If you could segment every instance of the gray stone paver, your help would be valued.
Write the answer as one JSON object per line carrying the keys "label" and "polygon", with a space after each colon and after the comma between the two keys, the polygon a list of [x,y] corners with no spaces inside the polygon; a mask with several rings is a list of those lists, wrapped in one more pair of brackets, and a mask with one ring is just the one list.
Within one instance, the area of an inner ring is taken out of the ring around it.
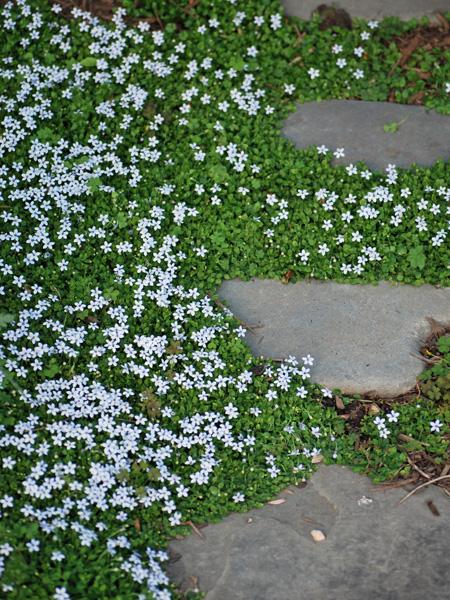
{"label": "gray stone paver", "polygon": [[218,293],[235,315],[246,323],[258,327],[247,331],[245,338],[255,355],[273,358],[285,358],[291,354],[300,359],[309,352],[316,360],[311,379],[332,388],[338,388],[347,393],[375,391],[386,396],[394,396],[410,389],[425,364],[416,357],[422,339],[430,332],[426,317],[432,317],[441,322],[450,323],[450,288],[441,289],[428,285],[418,287],[385,283],[377,285],[354,285],[331,282],[307,281],[286,285],[274,280],[254,280],[246,282],[235,280],[224,282]]}
{"label": "gray stone paver", "polygon": [[[183,540],[171,542],[171,551],[182,555],[177,561],[169,565],[169,575],[177,585],[185,589],[192,583],[191,576],[197,577],[200,590],[206,592],[206,600],[445,600],[450,598],[450,581],[448,575],[450,563],[450,499],[432,485],[399,506],[398,502],[406,492],[397,488],[386,491],[375,490],[368,479],[339,466],[320,467],[304,489],[292,487],[279,494],[287,500],[285,504],[230,515],[220,523],[201,529],[204,540],[193,534]],[[311,529],[320,529],[326,534],[326,541],[315,543],[310,536]],[[441,516],[434,516],[425,503],[431,499]],[[372,503],[359,502],[365,495]]]}
{"label": "gray stone paver", "polygon": [[[448,159],[450,155],[450,116],[428,111],[423,107],[403,105],[385,102],[372,102],[345,100],[331,100],[319,102],[310,102],[298,105],[296,112],[289,116],[283,126],[282,133],[294,142],[296,148],[325,145],[331,150],[338,148],[345,148],[345,157],[334,162],[341,164],[346,164],[364,161],[371,169],[384,169],[388,164],[393,163],[400,167],[407,167],[414,163],[419,165],[430,166],[439,159]],[[398,130],[394,133],[384,132],[383,125],[393,122],[401,123]]]}
{"label": "gray stone paver", "polygon": [[379,19],[389,16],[397,16],[404,20],[431,14],[435,11],[443,12],[450,11],[450,0],[339,0],[336,2],[320,2],[320,0],[282,0],[281,2],[285,9],[288,15],[295,16],[305,19],[310,19],[312,11],[316,9],[320,4],[325,4],[332,5],[347,10],[352,17],[359,17],[369,19]]}

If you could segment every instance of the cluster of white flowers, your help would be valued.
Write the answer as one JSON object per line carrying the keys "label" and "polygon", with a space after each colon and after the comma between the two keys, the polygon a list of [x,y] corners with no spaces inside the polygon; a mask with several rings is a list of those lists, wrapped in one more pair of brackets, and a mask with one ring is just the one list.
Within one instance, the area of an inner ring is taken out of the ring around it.
{"label": "cluster of white flowers", "polygon": [[[340,271],[344,274],[363,276],[365,272],[365,265],[369,262],[378,262],[384,259],[376,247],[364,245],[363,237],[357,228],[361,225],[361,220],[372,222],[374,230],[381,225],[386,228],[392,226],[393,230],[391,235],[394,240],[395,231],[403,221],[404,215],[410,210],[411,202],[406,200],[412,195],[410,188],[397,188],[398,173],[395,165],[389,165],[386,169],[385,185],[376,184],[366,193],[359,198],[353,194],[339,195],[336,191],[322,188],[315,192],[316,205],[313,211],[317,214],[321,213],[326,217],[322,223],[322,228],[327,235],[316,247],[302,248],[297,255],[302,264],[307,264],[313,256],[316,261],[322,257],[324,266],[337,261],[333,254],[338,252],[341,245],[345,243],[354,246],[358,251],[355,262],[341,264]],[[436,216],[450,215],[450,188],[441,186],[436,189],[426,184],[421,192],[421,200],[416,203],[419,210],[428,212],[408,221],[411,232],[426,232],[428,240],[423,239],[423,243],[429,243],[431,247],[439,247],[445,242],[449,226],[442,228],[443,220],[433,221],[433,231],[427,221],[427,213]],[[289,208],[288,201],[280,199],[274,194],[268,194],[265,201],[268,208],[266,216],[261,220],[264,226],[266,220],[270,219],[270,226],[264,230],[264,235],[272,241],[276,234],[274,227],[284,220],[295,221]],[[308,203],[309,190],[299,189],[296,195]],[[350,176],[358,175],[357,167],[351,165],[346,169]],[[370,179],[371,172],[366,170],[358,173],[363,179]],[[319,152],[326,153],[328,149],[320,146]],[[423,198],[427,195],[433,197],[431,201]],[[392,214],[386,210],[393,204]],[[338,231],[339,235],[333,235],[333,231]],[[274,242],[269,240],[268,246]]]}
{"label": "cluster of white flowers", "polygon": [[[342,70],[346,69],[346,72],[357,80],[365,78],[364,67],[364,58],[367,57],[367,51],[363,45],[359,45],[353,48],[346,58],[343,54],[345,48],[340,44],[334,42],[330,49],[331,54],[337,56],[335,63],[338,68]],[[317,79],[320,75],[320,70],[313,68],[309,68],[308,73],[311,79]],[[360,35],[360,44],[362,44],[370,39],[371,35],[369,31],[363,31]],[[377,21],[370,21],[367,26],[371,29],[374,29],[379,26]]]}
{"label": "cluster of white flowers", "polygon": [[[0,425],[3,469],[12,471],[19,463],[25,469],[19,499],[6,492],[0,500],[2,519],[16,507],[23,519],[37,523],[43,535],[53,537],[52,561],[64,567],[66,554],[58,533],[73,531],[82,547],[104,546],[126,575],[150,590],[159,600],[169,599],[168,580],[161,565],[167,554],[148,548],[138,553],[127,534],[113,536],[99,514],[108,514],[107,522],[125,522],[137,508],[158,505],[174,527],[183,520],[176,501],[189,495],[190,487],[207,485],[219,461],[218,448],[226,447],[242,457],[256,445],[254,435],[233,432],[241,411],[230,401],[220,411],[208,409],[208,399],[225,389],[242,395],[252,384],[252,371],[233,373],[217,350],[208,350],[209,342],[243,334],[230,328],[227,311],[218,311],[209,297],[201,296],[197,289],[183,287],[178,276],[180,264],[188,258],[176,236],[160,233],[170,218],[178,228],[201,213],[178,195],[175,184],[167,180],[160,186],[161,204],[149,197],[146,204],[120,198],[120,180],[131,190],[139,185],[145,165],[162,161],[163,154],[158,134],[166,119],[155,109],[147,130],[153,132],[137,146],[127,147],[123,134],[152,98],[149,90],[129,81],[130,75],[141,67],[157,81],[154,99],[165,98],[164,81],[180,75],[178,65],[187,48],[185,43],[167,44],[164,32],[152,32],[153,52],[142,52],[150,28],[144,23],[133,29],[125,27],[122,10],[117,11],[110,29],[84,11],[73,9],[78,29],[90,38],[89,51],[94,57],[71,63],[71,67],[47,66],[36,60],[17,68],[9,58],[3,58],[0,70],[1,82],[18,81],[11,94],[0,96],[2,115],[1,158],[20,150],[22,159],[0,167],[0,187],[3,203],[1,240],[8,251],[1,257],[2,295],[13,294],[22,305],[3,334],[1,354],[7,376],[17,383],[16,400],[33,412],[25,419],[19,417],[12,428]],[[98,118],[90,136],[82,142],[70,142],[52,129],[56,102],[83,96],[93,84],[99,88],[96,105],[89,107]],[[3,31],[21,30],[24,48],[38,44],[44,19],[23,0],[8,3],[0,10]],[[263,107],[268,115],[272,108],[261,104],[266,91],[255,87],[255,77],[247,72],[236,86],[212,108],[219,114],[234,107],[252,117]],[[182,75],[187,82],[200,79],[181,94],[179,125],[186,124],[196,98],[207,107],[214,99],[198,87],[209,83],[204,73],[212,69],[212,58],[190,61]],[[86,255],[107,266],[110,275],[94,287],[81,285],[67,302],[53,281],[41,278],[48,265],[55,264],[55,279],[75,283]],[[170,394],[174,397],[193,392],[204,402],[206,410],[177,418],[177,403],[160,409],[167,426],[150,416],[153,407]],[[292,361],[268,371],[270,396],[287,389],[296,375],[310,376]],[[247,168],[248,154],[232,142],[217,147],[217,154],[239,174]],[[149,307],[170,312],[169,327],[160,332],[135,329]],[[65,55],[72,49],[71,28],[65,22],[53,21],[50,43]],[[134,464],[158,477],[138,490],[127,482]],[[93,192],[109,194],[112,211],[92,205]],[[132,386],[109,383],[120,377],[147,385],[149,389],[140,392]],[[207,155],[198,142],[192,142],[193,160],[202,162]],[[11,543],[1,547],[0,571],[15,548]],[[266,460],[268,473],[275,479],[280,472],[275,457]],[[27,552],[36,553],[42,548],[39,538],[26,541]],[[267,22],[272,31],[281,27],[281,15],[271,15]],[[221,185],[213,184],[211,204],[220,204]],[[59,585],[54,592],[55,599],[69,599],[67,589]],[[248,59],[258,56],[258,47],[248,47]],[[256,419],[262,410],[254,406],[247,412]],[[14,581],[3,584],[4,593],[14,590]],[[205,256],[208,248],[195,246],[196,255]],[[238,80],[238,71],[229,68],[227,77]],[[225,73],[216,68],[214,79],[223,80]],[[233,495],[235,503],[245,500],[243,492]],[[260,28],[265,18],[257,16],[253,25]],[[216,30],[220,22],[212,19],[208,26]],[[205,192],[203,185],[195,184],[198,195]],[[241,22],[246,14],[237,12],[235,20]],[[251,164],[251,173],[259,173],[259,166]],[[64,460],[65,451],[73,458]],[[223,129],[217,120],[215,130]]]}
{"label": "cluster of white flowers", "polygon": [[378,416],[374,419],[374,423],[377,427],[381,438],[386,438],[390,435],[390,430],[387,429],[386,422],[385,418],[383,418]]}
{"label": "cluster of white flowers", "polygon": [[387,438],[391,432],[387,429],[386,422],[387,417],[389,423],[397,423],[400,413],[394,410],[392,410],[387,413],[385,418],[378,416],[374,419],[374,423],[377,427],[379,432],[380,438]]}

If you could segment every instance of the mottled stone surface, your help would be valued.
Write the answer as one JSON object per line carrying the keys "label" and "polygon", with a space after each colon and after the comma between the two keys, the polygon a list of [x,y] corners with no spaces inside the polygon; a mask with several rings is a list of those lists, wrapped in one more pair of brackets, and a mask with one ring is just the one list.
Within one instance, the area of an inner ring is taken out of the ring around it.
{"label": "mottled stone surface", "polygon": [[322,2],[319,0],[280,0],[287,14],[305,19],[310,19],[312,11],[316,9],[320,4],[329,4],[345,9],[353,17],[359,17],[369,19],[381,19],[387,16],[396,16],[404,20],[431,14],[435,11],[445,12],[450,10],[450,0],[342,0]]}
{"label": "mottled stone surface", "polygon": [[[201,529],[204,540],[193,534],[183,540],[171,543],[172,561],[169,567],[169,575],[178,586],[188,590],[196,579],[199,588],[206,593],[206,600],[445,600],[450,598],[449,562],[450,550],[450,500],[440,489],[428,487],[402,504],[397,504],[406,492],[398,489],[382,491],[373,488],[368,479],[339,466],[320,467],[305,489],[290,488],[279,495],[287,500],[285,504],[276,506],[268,505],[261,509],[229,516],[220,523]],[[325,541],[316,544],[309,533],[318,528],[327,536]],[[434,516],[425,503],[431,499],[441,515]]]}
{"label": "mottled stone surface", "polygon": [[410,389],[424,365],[417,357],[421,340],[430,332],[426,316],[442,322],[450,322],[450,288],[440,289],[427,284],[420,287],[382,283],[376,286],[341,284],[333,282],[307,281],[286,285],[277,281],[255,279],[247,282],[236,280],[224,282],[219,290],[219,295],[236,316],[247,323],[258,327],[247,331],[245,338],[255,355],[273,358],[285,358],[292,355],[300,359],[309,352],[317,361],[312,371],[312,379],[331,388],[339,388],[346,393],[376,391],[386,396],[394,396]]}
{"label": "mottled stone surface", "polygon": [[[402,167],[408,167],[413,164],[428,166],[440,159],[448,159],[450,155],[450,116],[428,111],[423,107],[396,104],[387,102],[374,102],[343,100],[330,100],[299,104],[296,112],[289,116],[283,125],[282,134],[292,140],[297,148],[324,145],[331,150],[338,148],[345,148],[345,157],[334,162],[341,164],[347,164],[363,161],[372,169],[384,170],[389,163]],[[384,125],[394,122],[399,124],[398,130],[391,133],[384,131]]]}

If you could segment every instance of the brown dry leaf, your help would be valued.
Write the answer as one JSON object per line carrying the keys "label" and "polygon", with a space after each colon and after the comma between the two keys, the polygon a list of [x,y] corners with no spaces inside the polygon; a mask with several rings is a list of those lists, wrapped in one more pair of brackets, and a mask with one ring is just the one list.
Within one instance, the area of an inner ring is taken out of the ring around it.
{"label": "brown dry leaf", "polygon": [[137,532],[141,533],[141,524],[139,518],[136,518],[134,522],[134,526]]}
{"label": "brown dry leaf", "polygon": [[301,56],[297,56],[295,57],[291,60],[289,64],[291,65],[296,63],[302,61],[302,57]]}
{"label": "brown dry leaf", "polygon": [[288,270],[282,277],[281,282],[284,284],[288,284],[292,277],[293,277],[294,273],[292,270]]}
{"label": "brown dry leaf", "polygon": [[338,408],[340,410],[344,410],[345,408],[345,406],[343,400],[338,396],[335,397],[335,402],[336,408]]}
{"label": "brown dry leaf", "polygon": [[395,71],[398,66],[402,67],[406,64],[409,59],[414,52],[419,46],[422,40],[421,35],[418,33],[410,40],[406,47],[400,50],[401,54],[400,58],[395,62],[388,74],[389,77],[391,77]]}
{"label": "brown dry leaf", "polygon": [[189,521],[179,523],[182,525],[189,525],[193,530],[201,539],[205,539],[204,537],[197,526],[191,521],[193,520],[187,520]]}
{"label": "brown dry leaf", "polygon": [[281,499],[276,499],[268,502],[269,505],[280,505],[285,503],[286,501],[286,499],[280,498]]}
{"label": "brown dry leaf", "polygon": [[433,502],[432,500],[428,500],[426,503],[431,513],[435,516],[440,516],[440,513],[436,506]]}
{"label": "brown dry leaf", "polygon": [[303,521],[306,523],[312,524],[317,522],[313,519],[309,517],[306,516],[302,518],[302,522]]}
{"label": "brown dry leaf", "polygon": [[374,403],[371,403],[368,407],[367,411],[369,415],[376,415],[380,413],[381,411],[378,405]]}
{"label": "brown dry leaf", "polygon": [[422,91],[417,92],[410,97],[408,101],[409,104],[420,105],[422,105],[425,94],[425,90],[420,90]]}
{"label": "brown dry leaf", "polygon": [[432,317],[428,316],[426,319],[429,325],[431,330],[430,335],[436,338],[443,336],[446,332],[447,330],[446,325],[443,324],[438,321]]}
{"label": "brown dry leaf", "polygon": [[430,72],[426,71],[424,71],[418,68],[414,68],[413,70],[417,73],[418,77],[423,80],[428,80],[432,75]]}
{"label": "brown dry leaf", "polygon": [[198,577],[196,576],[190,576],[189,578],[192,583],[192,591],[197,592],[198,590]]}
{"label": "brown dry leaf", "polygon": [[315,12],[320,15],[321,21],[319,28],[322,30],[328,29],[334,27],[338,27],[352,30],[352,21],[348,12],[344,9],[329,5],[322,4],[316,8]]}
{"label": "brown dry leaf", "polygon": [[450,471],[450,464],[445,464],[440,474],[442,476],[447,475]]}
{"label": "brown dry leaf", "polygon": [[450,36],[448,35],[445,37],[437,43],[436,42],[436,47],[449,49],[448,48],[450,47]]}
{"label": "brown dry leaf", "polygon": [[323,460],[323,456],[319,454],[314,456],[313,455],[312,462],[314,464],[318,464],[322,462]]}
{"label": "brown dry leaf", "polygon": [[262,376],[265,370],[265,365],[256,365],[250,369],[255,376]]}
{"label": "brown dry leaf", "polygon": [[398,62],[398,66],[404,66],[408,61],[411,56],[414,52],[419,46],[421,42],[421,36],[422,35],[418,34],[413,37],[405,48],[401,52],[401,56]]}
{"label": "brown dry leaf", "polygon": [[436,12],[434,16],[439,23],[440,27],[445,33],[449,32],[450,27],[449,23],[443,14]]}

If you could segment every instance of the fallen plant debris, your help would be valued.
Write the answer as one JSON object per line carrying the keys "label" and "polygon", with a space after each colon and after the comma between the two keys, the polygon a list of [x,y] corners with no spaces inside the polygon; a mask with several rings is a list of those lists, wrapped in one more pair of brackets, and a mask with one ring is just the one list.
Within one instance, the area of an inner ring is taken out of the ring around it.
{"label": "fallen plant debris", "polygon": [[313,14],[318,14],[320,18],[320,23],[319,28],[322,30],[330,29],[335,27],[347,29],[352,29],[352,21],[348,12],[341,8],[334,6],[322,4],[317,7]]}
{"label": "fallen plant debris", "polygon": [[416,487],[411,491],[403,498],[400,500],[399,505],[407,500],[413,495],[422,489],[432,484],[436,484],[441,481],[450,479],[450,475],[443,475],[445,476],[436,477],[436,478],[425,482],[421,484]]}
{"label": "fallen plant debris", "polygon": [[[445,60],[450,48],[449,19],[442,14],[436,13],[432,22],[427,25],[419,27],[393,38],[400,54],[388,73],[389,78],[393,77],[394,73],[405,71],[408,76],[409,82],[405,84],[409,89],[417,88],[417,78],[423,82],[422,88],[409,94],[408,104],[422,105],[427,94],[427,88],[433,88],[433,82],[432,71],[441,61]],[[399,94],[398,89],[392,88],[389,94],[389,102],[399,101]]]}
{"label": "fallen plant debris", "polygon": [[[422,344],[421,353],[425,356],[432,356],[434,360],[427,360],[428,369],[424,371],[415,388],[406,394],[388,399],[375,397],[369,393],[369,398],[347,399],[347,403],[340,401],[340,406],[335,405],[339,416],[345,420],[347,430],[355,435],[355,447],[359,452],[368,453],[374,439],[363,432],[365,419],[367,423],[377,414],[387,415],[390,423],[395,424],[403,407],[418,407],[423,402],[443,401],[444,422],[449,420],[450,394],[446,391],[443,395],[439,390],[450,388],[447,382],[450,364],[450,326],[428,319],[431,329],[430,334]],[[397,487],[409,484],[421,484],[428,480],[450,493],[450,483],[446,477],[450,470],[450,437],[447,433],[443,436],[449,446],[438,456],[434,456],[430,444],[400,431],[397,435],[397,455],[402,461],[397,464],[396,478],[391,481],[383,481],[384,486]],[[405,462],[409,465],[411,469],[405,468]],[[329,405],[329,399],[323,403]],[[385,479],[384,475],[379,481]]]}
{"label": "fallen plant debris", "polygon": [[426,503],[431,513],[435,516],[440,516],[440,513],[436,506],[432,500],[428,500]]}

